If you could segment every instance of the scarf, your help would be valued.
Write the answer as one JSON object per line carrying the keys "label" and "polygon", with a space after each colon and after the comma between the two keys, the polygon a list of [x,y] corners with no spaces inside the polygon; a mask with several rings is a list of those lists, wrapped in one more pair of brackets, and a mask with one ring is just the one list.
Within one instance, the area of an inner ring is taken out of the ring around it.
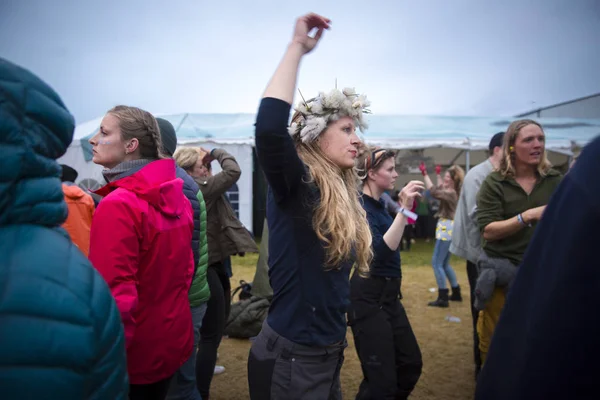
{"label": "scarf", "polygon": [[102,173],[107,183],[109,183],[130,175],[140,170],[145,166],[155,160],[149,159],[139,159],[135,160],[125,161],[110,169],[104,169]]}

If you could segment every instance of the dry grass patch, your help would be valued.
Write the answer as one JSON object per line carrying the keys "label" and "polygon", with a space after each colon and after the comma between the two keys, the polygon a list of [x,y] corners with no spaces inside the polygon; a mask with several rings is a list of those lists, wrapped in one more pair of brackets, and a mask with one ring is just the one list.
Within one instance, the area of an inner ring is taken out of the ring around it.
{"label": "dry grass patch", "polygon": [[[460,303],[453,302],[448,310],[428,307],[427,302],[433,300],[437,294],[428,292],[435,284],[433,272],[429,264],[433,248],[431,243],[417,243],[409,253],[402,252],[403,268],[403,281],[402,285],[403,301],[423,354],[424,367],[420,380],[411,398],[422,400],[468,400],[473,398],[474,388],[474,373],[472,347],[472,325],[469,307],[468,286],[464,261],[453,257],[452,262],[463,289],[464,302]],[[219,350],[220,357],[218,363],[226,367],[226,373],[214,377],[211,393],[211,400],[236,400],[249,399],[246,366],[250,342],[246,340],[224,339]],[[345,353],[345,361],[341,374],[342,385],[345,399],[354,399],[362,376],[350,329],[347,336],[349,345]],[[256,255],[248,255],[242,258],[236,257],[233,261],[233,269],[232,288],[237,287],[240,278],[250,282],[253,278],[257,259]],[[456,316],[461,319],[461,323],[448,322],[444,319],[448,315]]]}

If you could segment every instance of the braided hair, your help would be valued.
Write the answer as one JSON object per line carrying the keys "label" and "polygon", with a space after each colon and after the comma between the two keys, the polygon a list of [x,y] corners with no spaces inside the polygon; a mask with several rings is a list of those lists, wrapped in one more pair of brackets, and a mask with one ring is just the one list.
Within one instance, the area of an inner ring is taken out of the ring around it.
{"label": "braided hair", "polygon": [[145,159],[159,159],[164,158],[164,153],[159,126],[155,118],[151,113],[136,107],[118,105],[107,112],[118,119],[122,138],[125,140],[137,139],[139,144],[138,146],[140,158]]}

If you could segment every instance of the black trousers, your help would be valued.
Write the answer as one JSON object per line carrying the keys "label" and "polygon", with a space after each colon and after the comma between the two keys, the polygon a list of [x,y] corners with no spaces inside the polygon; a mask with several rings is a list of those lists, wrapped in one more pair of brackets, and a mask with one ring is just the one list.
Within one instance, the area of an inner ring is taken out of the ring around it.
{"label": "black trousers", "polygon": [[351,281],[351,305],[348,315],[348,320],[353,332],[357,353],[360,360],[364,378],[355,399],[359,400],[376,399],[390,399],[399,400],[407,399],[414,388],[420,376],[422,368],[422,358],[420,349],[404,308],[400,301],[400,279],[391,279],[374,277],[362,278],[355,273]]}
{"label": "black trousers", "polygon": [[[411,242],[414,237],[415,226],[410,224],[406,224],[405,227],[402,239],[400,243],[400,247],[401,251],[405,250],[410,251],[412,244]],[[404,239],[406,242],[406,248],[404,245]]]}
{"label": "black trousers", "polygon": [[472,319],[473,323],[474,355],[474,359],[476,371],[476,377],[481,369],[481,356],[479,346],[479,337],[477,333],[477,324],[479,312],[474,306],[475,296],[475,290],[478,277],[478,272],[477,265],[469,261],[467,261],[466,265],[469,284],[470,288],[471,308]]}
{"label": "black trousers", "polygon": [[150,384],[130,384],[129,391],[129,400],[162,400],[166,399],[172,377]]}
{"label": "black trousers", "polygon": [[416,222],[415,228],[416,234],[415,232],[415,237],[421,239],[426,239],[428,236],[429,231],[428,228],[428,223],[429,225],[428,219],[431,218],[427,215],[419,215],[419,216]]}
{"label": "black trousers", "polygon": [[315,347],[298,344],[287,339],[275,332],[265,320],[261,331],[252,344],[248,360],[248,378],[250,398],[254,400],[342,400],[340,373],[344,358],[343,353],[347,344],[345,339],[339,343],[324,347]]}
{"label": "black trousers", "polygon": [[200,338],[196,360],[196,381],[198,389],[203,400],[209,400],[210,388],[216,363],[218,349],[222,339],[231,304],[231,288],[230,281],[222,264],[211,264],[207,270],[207,280],[211,295],[210,299],[207,304],[207,310],[203,320],[200,332]]}

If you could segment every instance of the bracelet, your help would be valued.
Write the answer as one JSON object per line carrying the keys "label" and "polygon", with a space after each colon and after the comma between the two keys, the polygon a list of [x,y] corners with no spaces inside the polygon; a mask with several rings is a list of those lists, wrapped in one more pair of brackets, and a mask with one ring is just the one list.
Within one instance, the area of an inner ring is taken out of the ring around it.
{"label": "bracelet", "polygon": [[408,218],[412,219],[416,221],[418,217],[419,216],[411,211],[407,210],[403,207],[402,207],[397,211],[403,215]]}
{"label": "bracelet", "polygon": [[517,216],[518,222],[524,226],[528,227],[532,227],[532,225],[531,223],[527,224],[524,220],[521,213],[520,212]]}

